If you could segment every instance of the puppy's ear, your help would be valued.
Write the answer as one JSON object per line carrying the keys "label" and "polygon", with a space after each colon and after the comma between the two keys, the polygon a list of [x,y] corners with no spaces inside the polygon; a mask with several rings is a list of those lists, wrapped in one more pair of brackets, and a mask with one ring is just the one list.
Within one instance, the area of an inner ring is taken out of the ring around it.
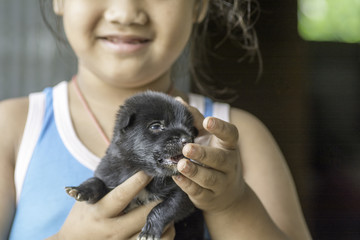
{"label": "puppy's ear", "polygon": [[123,106],[121,106],[121,108],[117,116],[117,126],[120,131],[125,131],[127,127],[131,126],[135,119],[136,114],[134,114],[136,113],[127,108]]}

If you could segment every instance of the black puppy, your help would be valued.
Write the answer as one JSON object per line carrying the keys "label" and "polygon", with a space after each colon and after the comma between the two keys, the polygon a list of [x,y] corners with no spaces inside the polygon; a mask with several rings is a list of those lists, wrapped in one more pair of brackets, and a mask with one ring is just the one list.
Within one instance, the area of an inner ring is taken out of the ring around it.
{"label": "black puppy", "polygon": [[189,198],[173,181],[171,176],[178,174],[176,165],[183,156],[182,149],[185,144],[193,142],[197,134],[197,130],[193,126],[193,119],[191,114],[183,104],[164,94],[150,91],[134,96],[128,99],[118,112],[112,141],[95,172],[94,177],[87,180],[77,187],[66,187],[66,192],[77,200],[95,203],[110,191],[140,170],[154,178],[147,186],[129,205],[124,212],[129,211],[133,208],[155,200],[162,200],[149,214],[145,225],[138,238],[142,240],[159,239],[165,226],[173,221],[177,222],[183,220],[181,224],[176,224],[176,239],[202,239],[203,227],[201,214],[197,213],[183,221],[189,215],[194,212],[195,208]]}

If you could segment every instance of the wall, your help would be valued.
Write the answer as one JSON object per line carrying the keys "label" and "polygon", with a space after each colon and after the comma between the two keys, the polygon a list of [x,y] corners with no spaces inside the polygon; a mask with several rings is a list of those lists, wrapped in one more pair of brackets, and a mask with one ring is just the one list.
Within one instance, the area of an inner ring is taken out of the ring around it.
{"label": "wall", "polygon": [[60,45],[58,45],[45,26],[41,17],[38,0],[0,0],[0,100],[6,98],[26,95],[31,92],[41,90],[45,87],[68,78],[75,72],[76,62],[71,56],[71,52]]}

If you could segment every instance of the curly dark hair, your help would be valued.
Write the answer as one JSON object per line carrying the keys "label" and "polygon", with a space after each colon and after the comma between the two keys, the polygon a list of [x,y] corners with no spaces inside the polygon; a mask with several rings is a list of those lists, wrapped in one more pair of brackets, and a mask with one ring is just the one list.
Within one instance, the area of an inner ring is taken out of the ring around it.
{"label": "curly dark hair", "polygon": [[[261,73],[262,65],[256,32],[254,26],[258,19],[260,14],[260,8],[257,0],[209,0],[209,4],[207,14],[205,18],[202,22],[195,24],[189,44],[185,50],[185,60],[188,61],[186,69],[191,73],[191,78],[201,93],[214,99],[232,101],[236,96],[236,91],[228,87],[221,81],[212,76],[209,65],[209,58],[214,56],[219,58],[224,57],[217,49],[225,43],[230,41],[234,46],[244,50],[244,55],[238,56],[236,60],[240,62],[246,59],[252,60],[256,56],[259,63],[259,70],[258,77]],[[52,0],[39,0],[40,4],[41,12],[44,22],[58,41],[67,45],[68,43],[63,32],[62,19],[54,14],[52,10]],[[204,0],[199,0],[201,4]],[[226,99],[223,98],[226,94]]]}
{"label": "curly dark hair", "polygon": [[260,77],[262,68],[262,63],[256,31],[254,26],[260,15],[260,8],[257,0],[209,0],[209,5],[207,15],[204,21],[194,27],[192,38],[190,71],[193,80],[200,92],[217,100],[222,99],[230,102],[236,98],[236,91],[226,86],[223,80],[216,79],[211,75],[208,59],[212,56],[220,58],[224,57],[221,52],[215,51],[222,45],[229,42],[233,45],[244,50],[242,55],[237,57],[236,61],[240,62],[246,59],[253,60],[256,56],[259,64],[258,77]]}

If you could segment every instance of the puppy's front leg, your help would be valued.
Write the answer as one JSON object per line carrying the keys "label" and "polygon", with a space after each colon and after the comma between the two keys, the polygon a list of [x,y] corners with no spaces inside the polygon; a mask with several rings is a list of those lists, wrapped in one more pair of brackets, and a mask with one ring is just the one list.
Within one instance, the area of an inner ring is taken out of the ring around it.
{"label": "puppy's front leg", "polygon": [[187,195],[183,191],[179,190],[174,192],[171,196],[160,203],[152,209],[147,218],[146,223],[141,232],[137,240],[160,240],[160,238],[166,225],[173,221],[180,220],[188,215],[194,208],[194,207]]}
{"label": "puppy's front leg", "polygon": [[78,201],[86,201],[89,203],[95,203],[98,201],[109,192],[109,190],[106,186],[104,182],[100,179],[96,177],[94,177],[87,180],[77,187],[65,187],[67,194],[74,198]]}

